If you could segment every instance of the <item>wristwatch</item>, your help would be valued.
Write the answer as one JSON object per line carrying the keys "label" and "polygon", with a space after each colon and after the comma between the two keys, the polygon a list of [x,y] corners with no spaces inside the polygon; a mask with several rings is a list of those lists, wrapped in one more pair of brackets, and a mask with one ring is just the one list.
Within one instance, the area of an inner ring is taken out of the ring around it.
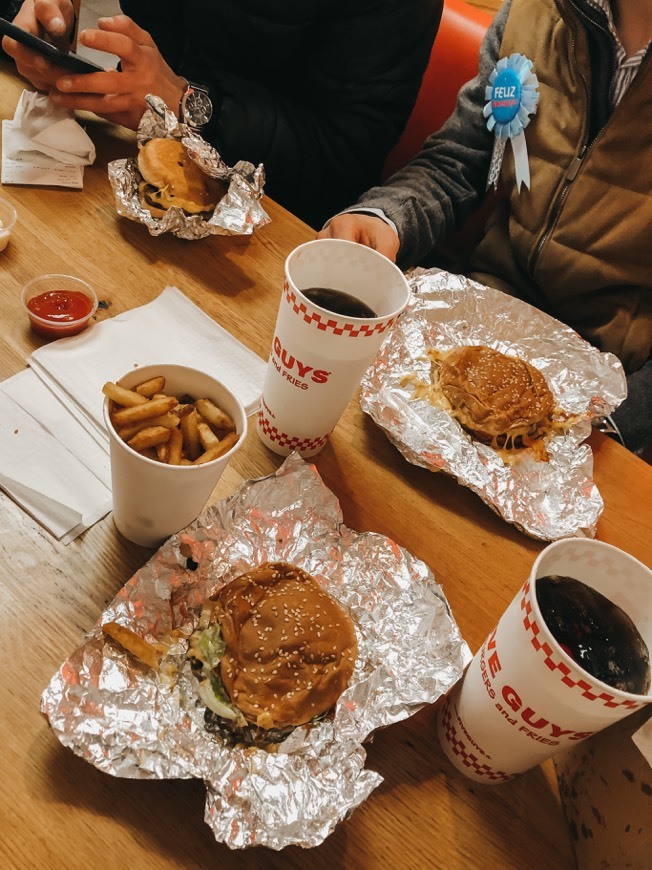
{"label": "wristwatch", "polygon": [[212,118],[213,108],[209,95],[208,90],[205,86],[186,80],[186,86],[180,100],[179,109],[179,119],[195,131],[200,131],[208,122]]}

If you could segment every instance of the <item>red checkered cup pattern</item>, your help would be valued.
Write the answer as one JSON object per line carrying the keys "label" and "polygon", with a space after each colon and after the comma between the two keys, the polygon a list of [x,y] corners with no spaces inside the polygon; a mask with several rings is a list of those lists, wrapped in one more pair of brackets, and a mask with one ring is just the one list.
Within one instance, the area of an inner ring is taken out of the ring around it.
{"label": "red checkered cup pattern", "polygon": [[[323,448],[368,368],[409,299],[410,289],[401,271],[386,258],[370,248],[343,240],[321,239],[299,246],[288,256],[285,266],[285,278],[258,418],[258,435],[270,449],[284,456],[296,450],[304,457],[314,456]],[[378,315],[372,318],[343,316],[321,307],[304,296],[302,291],[310,288],[325,288],[342,291],[362,301]]]}
{"label": "red checkered cup pattern", "polygon": [[555,574],[583,581],[619,606],[630,616],[648,646],[652,650],[652,571],[631,556],[603,542],[584,539],[568,539],[550,545],[538,556],[530,575],[478,652],[440,710],[437,727],[441,745],[454,766],[472,780],[492,784],[503,782],[584,739],[652,702],[652,695],[632,695],[613,688],[589,675],[560,647],[543,620],[536,597],[536,578]]}

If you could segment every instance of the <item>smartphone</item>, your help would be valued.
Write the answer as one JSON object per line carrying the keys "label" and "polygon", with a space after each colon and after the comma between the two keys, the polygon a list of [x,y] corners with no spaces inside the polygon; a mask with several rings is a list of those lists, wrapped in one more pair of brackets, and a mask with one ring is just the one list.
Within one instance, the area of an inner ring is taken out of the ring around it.
{"label": "smartphone", "polygon": [[105,70],[94,63],[71,52],[69,53],[61,50],[55,46],[0,17],[0,36],[6,35],[28,48],[40,54],[53,63],[68,70],[79,73],[91,73]]}

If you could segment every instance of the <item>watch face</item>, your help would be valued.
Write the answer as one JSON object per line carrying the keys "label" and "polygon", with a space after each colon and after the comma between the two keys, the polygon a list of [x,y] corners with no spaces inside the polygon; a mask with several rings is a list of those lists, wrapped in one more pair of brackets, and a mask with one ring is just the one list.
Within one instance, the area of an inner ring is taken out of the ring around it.
{"label": "watch face", "polygon": [[193,87],[188,90],[184,96],[183,103],[183,109],[184,119],[188,125],[197,128],[201,128],[209,121],[212,115],[212,104],[208,95],[205,91]]}

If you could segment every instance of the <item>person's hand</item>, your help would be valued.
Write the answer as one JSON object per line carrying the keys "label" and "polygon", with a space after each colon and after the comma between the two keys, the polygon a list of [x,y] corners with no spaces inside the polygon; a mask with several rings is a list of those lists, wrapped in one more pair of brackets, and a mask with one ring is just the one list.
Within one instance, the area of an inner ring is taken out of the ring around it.
{"label": "person's hand", "polygon": [[117,55],[121,62],[121,69],[88,74],[67,74],[56,79],[56,88],[50,91],[50,99],[59,106],[93,112],[99,116],[135,130],[146,108],[144,97],[148,94],[153,94],[163,99],[172,112],[176,111],[187,82],[168,66],[150,35],[126,15],[98,19],[98,29],[83,30],[79,35],[79,42],[87,47]]}
{"label": "person's hand", "polygon": [[353,241],[374,249],[385,256],[393,262],[396,260],[400,244],[398,236],[390,226],[380,218],[369,214],[353,213],[345,213],[333,217],[327,226],[319,232],[318,238],[332,238]]}
{"label": "person's hand", "polygon": [[[74,10],[70,0],[25,0],[15,18],[13,23],[32,34],[52,43],[65,50],[69,49],[75,21]],[[28,80],[39,90],[46,91],[53,87],[56,80],[62,73],[61,68],[55,66],[40,55],[7,36],[2,39],[2,49],[14,59],[19,73]]]}

